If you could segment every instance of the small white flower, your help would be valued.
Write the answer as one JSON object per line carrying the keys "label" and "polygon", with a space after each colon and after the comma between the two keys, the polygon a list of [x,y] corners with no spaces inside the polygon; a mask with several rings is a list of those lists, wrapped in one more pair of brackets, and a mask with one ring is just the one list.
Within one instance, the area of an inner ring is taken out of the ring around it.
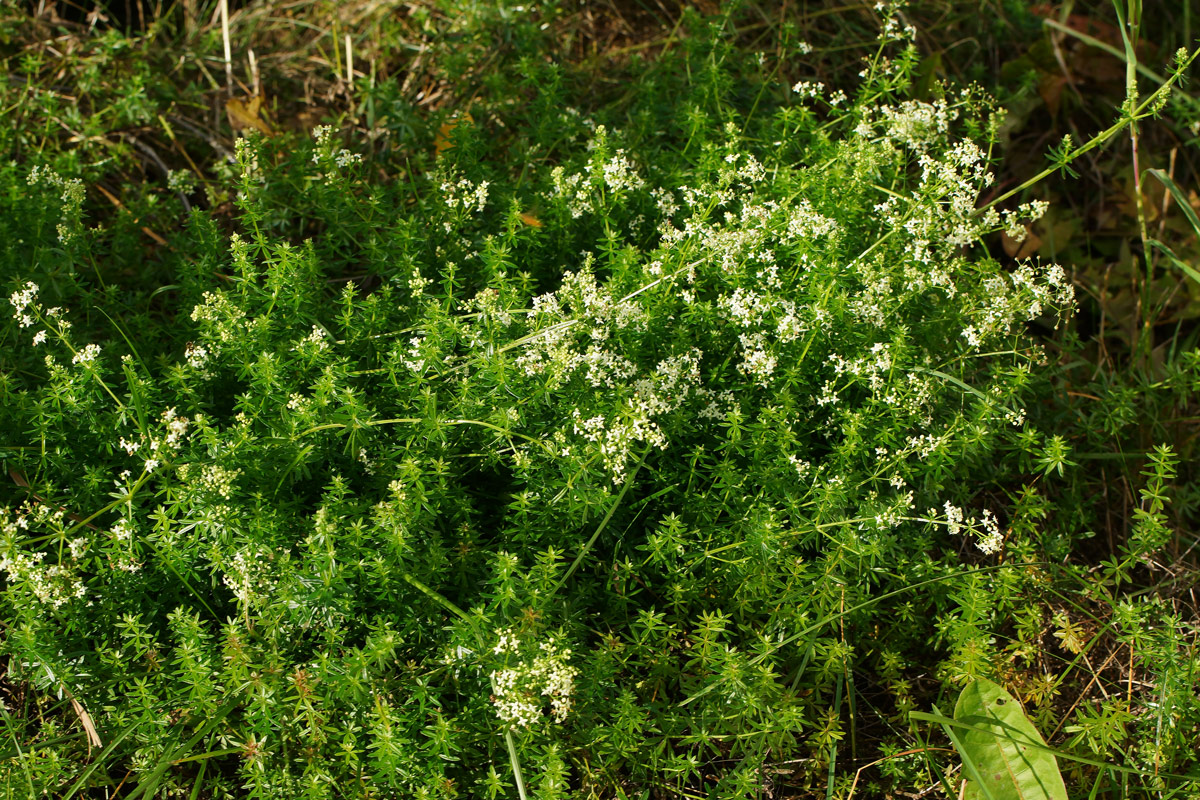
{"label": "small white flower", "polygon": [[78,365],[91,366],[96,360],[100,353],[101,349],[99,346],[93,343],[88,345],[74,355],[72,362],[73,365]]}
{"label": "small white flower", "polygon": [[963,527],[964,518],[962,509],[952,505],[948,500],[944,505],[948,529],[951,535],[955,535],[959,533]]}
{"label": "small white flower", "polygon": [[792,86],[792,91],[805,99],[812,99],[820,97],[825,92],[825,84],[821,82],[811,81],[801,81]]}
{"label": "small white flower", "polygon": [[10,296],[10,302],[14,307],[14,318],[28,307],[34,304],[37,295],[40,290],[38,284],[31,282],[27,282],[23,288]]}
{"label": "small white flower", "polygon": [[1000,551],[1003,546],[1003,536],[1000,530],[998,522],[994,514],[986,508],[982,513],[981,523],[987,534],[977,542],[977,546],[984,554],[992,554]]}
{"label": "small white flower", "polygon": [[207,362],[209,355],[208,350],[204,347],[189,342],[185,349],[185,358],[189,366],[195,369],[200,369],[204,367]]}

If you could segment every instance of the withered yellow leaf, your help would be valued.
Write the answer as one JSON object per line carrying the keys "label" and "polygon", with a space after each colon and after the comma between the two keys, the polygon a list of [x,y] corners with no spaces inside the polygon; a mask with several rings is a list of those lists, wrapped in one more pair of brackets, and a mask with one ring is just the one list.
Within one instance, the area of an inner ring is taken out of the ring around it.
{"label": "withered yellow leaf", "polygon": [[263,115],[263,99],[262,95],[257,95],[244,102],[238,98],[230,98],[225,105],[226,111],[231,125],[236,131],[241,132],[252,129],[257,130],[267,136],[273,136],[275,131]]}

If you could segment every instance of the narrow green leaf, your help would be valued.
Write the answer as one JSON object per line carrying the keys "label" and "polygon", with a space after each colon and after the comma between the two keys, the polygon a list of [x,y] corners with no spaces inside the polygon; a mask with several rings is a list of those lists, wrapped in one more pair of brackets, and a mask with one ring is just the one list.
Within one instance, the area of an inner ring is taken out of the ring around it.
{"label": "narrow green leaf", "polygon": [[1200,284],[1200,272],[1183,261],[1178,257],[1172,249],[1162,242],[1156,239],[1151,238],[1146,240],[1146,243],[1163,252],[1174,265],[1190,278]]}
{"label": "narrow green leaf", "polygon": [[136,722],[126,728],[110,742],[91,764],[87,767],[61,800],[69,800],[77,794],[81,789],[85,788],[88,780],[98,767],[105,763],[119,744],[137,728],[138,723]]}
{"label": "narrow green leaf", "polygon": [[1024,736],[1019,740],[1006,733],[996,733],[994,727],[986,727],[946,717],[942,715],[916,711],[910,711],[908,717],[912,720],[933,723],[959,730],[971,730],[979,733],[1011,739],[1018,744],[1026,744],[1031,749],[1039,749],[1054,757],[1124,774],[1145,777],[1164,778],[1194,783],[1194,777],[1161,771],[1155,772],[1123,766],[1080,756],[1034,743]]}
{"label": "narrow green leaf", "polygon": [[[962,758],[962,770],[968,781],[968,785],[978,787],[983,796],[983,800],[998,800],[990,794],[988,785],[970,753],[965,747],[962,740],[955,732],[952,720],[947,719],[945,723],[941,723],[943,729]],[[932,707],[938,716],[942,716],[940,710],[936,705]]]}
{"label": "narrow green leaf", "polygon": [[144,777],[139,782],[132,792],[126,796],[124,800],[134,800],[140,797],[152,797],[163,778],[172,766],[187,759],[186,754],[230,713],[240,703],[240,693],[234,693],[227,703],[206,719],[193,736],[174,750],[160,758],[154,768]]}
{"label": "narrow green leaf", "polygon": [[979,800],[987,796],[997,800],[1067,800],[1067,793],[1055,757],[1047,751],[1045,742],[1023,711],[1018,701],[999,685],[987,679],[977,679],[964,688],[955,707],[954,719],[974,727],[960,731],[954,742],[964,760],[972,763],[987,788],[974,781],[968,782],[965,794],[966,800]]}
{"label": "narrow green leaf", "polygon": [[1147,171],[1159,180],[1173,196],[1176,202],[1187,218],[1196,234],[1200,237],[1200,220],[1188,200],[1187,196],[1168,174],[1161,170],[1152,168]]}
{"label": "narrow green leaf", "polygon": [[31,792],[31,797],[36,791],[32,774],[25,755],[17,738],[14,723],[7,711],[7,708],[3,702],[0,702],[0,713],[3,717],[5,722],[5,729],[16,748],[17,757],[28,782]]}

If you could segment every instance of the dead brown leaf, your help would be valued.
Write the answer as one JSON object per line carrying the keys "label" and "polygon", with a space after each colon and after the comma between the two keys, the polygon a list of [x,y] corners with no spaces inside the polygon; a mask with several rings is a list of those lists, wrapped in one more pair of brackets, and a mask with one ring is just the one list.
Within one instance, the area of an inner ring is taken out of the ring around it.
{"label": "dead brown leaf", "polygon": [[1026,225],[1026,237],[1020,243],[1006,232],[1001,232],[1001,241],[1003,249],[1008,256],[1017,260],[1022,260],[1031,257],[1038,252],[1042,244],[1042,240],[1032,232],[1030,226]]}
{"label": "dead brown leaf", "polygon": [[264,115],[263,100],[263,95],[255,95],[245,102],[238,98],[230,98],[225,105],[228,118],[232,127],[239,133],[248,130],[257,130],[267,136],[273,136],[275,131]]}
{"label": "dead brown leaf", "polygon": [[453,131],[459,124],[466,123],[474,123],[473,118],[469,112],[465,112],[457,114],[445,123],[441,125],[435,139],[435,149],[436,155],[440,155],[446,150],[454,146],[451,136]]}
{"label": "dead brown leaf", "polygon": [[86,709],[67,691],[68,697],[85,731],[87,739],[89,755],[91,754],[91,746],[102,747],[103,745],[93,721]]}

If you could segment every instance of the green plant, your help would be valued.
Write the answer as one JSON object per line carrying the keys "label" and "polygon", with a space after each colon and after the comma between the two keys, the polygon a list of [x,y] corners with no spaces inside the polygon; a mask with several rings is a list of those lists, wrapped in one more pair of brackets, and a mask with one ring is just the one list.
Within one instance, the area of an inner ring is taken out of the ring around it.
{"label": "green plant", "polygon": [[[621,92],[583,110],[577,76],[536,56],[549,46],[538,17],[466,6],[435,69],[462,67],[499,32],[526,79],[472,87],[472,105],[417,124],[396,79],[358,83],[355,107],[377,114],[376,137],[420,143],[374,149],[325,125],[308,134],[247,132],[203,177],[208,204],[188,210],[186,175],[161,193],[142,186],[137,211],[184,218],[147,257],[134,211],[89,228],[88,175],[68,148],[32,158],[21,130],[0,173],[0,267],[13,313],[0,330],[0,455],[11,478],[0,535],[9,754],[0,771],[13,792],[195,797],[751,796],[773,786],[809,796],[852,791],[846,761],[884,754],[890,790],[943,779],[938,762],[907,721],[929,671],[950,689],[1019,662],[996,639],[1020,615],[1019,643],[1041,656],[1043,592],[1077,585],[1053,566],[1077,541],[1067,521],[1084,506],[1078,463],[1090,456],[1039,407],[1061,374],[1026,326],[1053,328],[1071,311],[1074,291],[1062,267],[1025,262],[1006,269],[980,242],[1001,232],[1018,239],[1046,205],[984,200],[1002,115],[982,92],[922,82],[913,32],[891,6],[856,87],[829,88],[787,58],[812,49],[795,39],[771,61],[738,47],[730,18],[683,17],[674,49],[636,68]],[[1180,688],[1195,669],[1186,637],[1122,594],[1132,571],[1171,539],[1166,500],[1175,464],[1165,448],[1151,458],[1135,537],[1104,572],[1115,632],[1166,660],[1175,721],[1196,720]],[[1145,116],[1183,74],[1098,137],[1060,151],[1064,167]],[[1182,731],[1168,741],[1143,735],[1156,765],[1190,768]],[[1074,658],[1086,658],[1088,630],[1064,616]],[[1089,723],[1081,743],[1117,746],[1112,727]]]}

